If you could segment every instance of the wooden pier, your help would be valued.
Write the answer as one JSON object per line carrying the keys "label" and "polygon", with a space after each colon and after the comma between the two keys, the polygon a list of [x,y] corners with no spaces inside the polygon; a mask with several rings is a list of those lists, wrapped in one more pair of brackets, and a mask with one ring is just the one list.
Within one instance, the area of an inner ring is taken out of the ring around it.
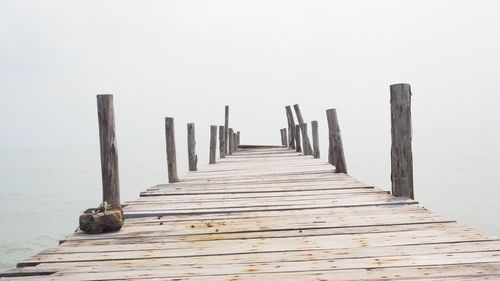
{"label": "wooden pier", "polygon": [[155,186],[142,193],[139,199],[126,203],[124,210],[126,218],[124,226],[119,232],[91,235],[78,232],[66,237],[59,246],[44,251],[18,264],[18,268],[3,273],[3,280],[130,280],[136,279],[190,281],[232,280],[388,280],[500,280],[500,240],[430,212],[413,199],[393,197],[386,192],[342,173],[334,173],[334,167],[325,161],[281,147],[240,146],[232,155],[218,160],[217,164],[200,168],[172,184]]}

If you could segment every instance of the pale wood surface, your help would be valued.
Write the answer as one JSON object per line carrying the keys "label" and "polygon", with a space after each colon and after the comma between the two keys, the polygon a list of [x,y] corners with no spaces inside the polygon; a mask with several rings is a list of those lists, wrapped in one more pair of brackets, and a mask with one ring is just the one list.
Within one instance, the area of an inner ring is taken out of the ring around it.
{"label": "pale wood surface", "polygon": [[112,233],[89,235],[79,232],[70,235],[63,239],[60,246],[50,248],[18,264],[19,268],[4,272],[2,280],[180,280],[184,281],[247,280],[257,281],[280,280],[431,280],[435,281],[468,280],[500,280],[500,240],[482,232],[459,224],[452,220],[432,213],[412,199],[393,197],[385,191],[362,182],[346,174],[334,173],[334,167],[327,163],[282,147],[261,147],[243,146],[231,156],[218,160],[218,165],[207,165],[181,178],[179,182],[154,186],[142,193],[139,199],[125,203],[124,213],[127,218],[121,231]]}

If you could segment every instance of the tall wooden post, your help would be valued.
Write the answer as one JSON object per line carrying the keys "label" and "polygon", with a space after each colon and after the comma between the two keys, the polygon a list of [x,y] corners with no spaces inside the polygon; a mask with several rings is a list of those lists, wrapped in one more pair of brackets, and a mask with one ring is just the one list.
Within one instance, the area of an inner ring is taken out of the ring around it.
{"label": "tall wooden post", "polygon": [[233,151],[234,142],[233,141],[233,130],[234,129],[230,128],[228,130],[228,155],[232,155]]}
{"label": "tall wooden post", "polygon": [[409,84],[395,84],[390,86],[391,120],[391,133],[392,137],[391,156],[391,170],[392,194],[397,197],[405,197],[414,199],[413,174],[412,143],[411,108],[411,89]]}
{"label": "tall wooden post", "polygon": [[293,114],[290,106],[286,106],[285,109],[286,109],[286,113],[288,124],[288,148],[291,149],[295,149],[295,132],[294,134],[295,128],[295,124]]}
{"label": "tall wooden post", "polygon": [[300,137],[300,127],[299,125],[295,125],[294,131],[295,141],[295,146],[296,152],[302,152]]}
{"label": "tall wooden post", "polygon": [[229,147],[229,110],[229,105],[226,105],[225,108],[225,129],[224,133],[225,145],[225,155],[231,154],[232,153],[228,153]]}
{"label": "tall wooden post", "polygon": [[303,147],[302,145],[304,155],[312,155],[312,148],[311,148],[309,143],[308,142],[307,127],[307,123],[303,123],[299,125],[301,133],[302,133],[302,141]]}
{"label": "tall wooden post", "polygon": [[[303,146],[302,148],[304,152],[304,155],[312,155],[312,149],[308,135],[307,130],[301,134],[303,139],[302,142],[303,142]],[[300,125],[305,124],[305,123],[302,116],[300,108],[298,104],[294,104],[294,108],[297,118],[299,126]],[[307,125],[303,128],[307,129]]]}
{"label": "tall wooden post", "polygon": [[193,123],[188,123],[187,126],[187,131],[188,151],[188,163],[189,171],[197,171],[197,161],[198,159],[196,153],[195,147],[196,143],[195,138],[195,124]]}
{"label": "tall wooden post", "polygon": [[209,164],[213,164],[216,163],[216,149],[217,131],[217,127],[216,125],[212,125],[211,127],[210,125],[210,140],[209,159]]}
{"label": "tall wooden post", "polygon": [[337,114],[335,109],[327,109],[326,112],[329,130],[329,141],[331,156],[331,164],[335,166],[335,173],[343,173],[347,174],[347,169],[345,161],[344,153],[339,124],[338,123]]}
{"label": "tall wooden post", "polygon": [[113,95],[97,95],[98,122],[99,126],[101,164],[103,200],[112,205],[112,207],[121,208],[120,201],[119,173],[117,143],[116,138],[113,99]]}
{"label": "tall wooden post", "polygon": [[318,122],[316,121],[311,121],[312,132],[313,144],[313,154],[314,158],[320,158],[319,140],[318,131]]}
{"label": "tall wooden post", "polygon": [[165,120],[166,143],[167,164],[168,172],[168,177],[169,183],[173,183],[178,181],[176,162],[176,153],[175,142],[174,123],[174,119],[170,117],[166,117]]}
{"label": "tall wooden post", "polygon": [[220,158],[225,158],[225,146],[226,148],[225,141],[225,127],[223,126],[219,126],[219,150]]}
{"label": "tall wooden post", "polygon": [[237,135],[236,149],[238,149],[240,144],[240,135],[241,137],[240,132],[239,130],[236,135]]}

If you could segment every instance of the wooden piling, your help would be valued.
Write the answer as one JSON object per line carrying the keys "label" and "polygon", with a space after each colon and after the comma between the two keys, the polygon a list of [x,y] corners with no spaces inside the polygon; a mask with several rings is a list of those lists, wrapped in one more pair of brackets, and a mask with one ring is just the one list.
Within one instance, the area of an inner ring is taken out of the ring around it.
{"label": "wooden piling", "polygon": [[227,137],[228,145],[228,155],[232,155],[233,151],[234,142],[233,141],[233,130],[234,129],[230,128],[228,130],[228,139]]}
{"label": "wooden piling", "polygon": [[225,141],[225,127],[223,126],[219,126],[219,157],[221,158],[225,158],[225,146],[226,148]]}
{"label": "wooden piling", "polygon": [[295,125],[294,131],[295,141],[295,146],[296,152],[302,152],[300,137],[300,125]]}
{"label": "wooden piling", "polygon": [[100,149],[101,163],[102,185],[103,202],[105,201],[115,207],[121,207],[120,201],[119,173],[117,143],[116,138],[113,99],[113,95],[97,95],[98,122],[99,126]]}
{"label": "wooden piling", "polygon": [[225,108],[225,129],[224,134],[225,144],[224,149],[225,147],[225,155],[231,154],[229,152],[228,154],[229,146],[229,109],[229,105],[226,105]]}
{"label": "wooden piling", "polygon": [[165,120],[166,143],[167,164],[168,172],[168,179],[169,183],[173,183],[178,181],[176,162],[176,155],[174,125],[174,118],[166,117]]}
{"label": "wooden piling", "polygon": [[216,125],[212,125],[211,127],[210,125],[210,140],[209,159],[209,164],[215,164],[216,162],[216,149],[217,131],[217,127]]}
{"label": "wooden piling", "polygon": [[283,128],[282,131],[283,129],[283,143],[284,147],[287,147],[288,145],[287,130],[287,128]]}
{"label": "wooden piling", "polygon": [[395,84],[390,86],[391,120],[391,133],[392,137],[391,156],[391,170],[392,192],[393,196],[400,197],[405,197],[414,199],[413,174],[412,143],[411,108],[411,88],[409,84]]}
{"label": "wooden piling", "polygon": [[288,148],[291,149],[295,149],[295,124],[292,111],[290,106],[286,106],[285,109],[286,109],[286,113],[288,124]]}
{"label": "wooden piling", "polygon": [[329,157],[331,164],[335,166],[335,173],[343,173],[347,174],[347,171],[344,154],[342,141],[341,137],[340,128],[338,123],[337,114],[335,109],[327,109],[326,112],[329,130],[329,141],[331,157]]}
{"label": "wooden piling", "polygon": [[[304,130],[306,131],[302,133],[302,141],[303,145],[302,148],[304,152],[304,155],[312,155],[312,149],[310,141],[308,135],[307,130]],[[302,116],[300,108],[298,104],[294,104],[294,107],[293,105],[297,118],[299,126],[300,125],[305,124],[304,120]],[[305,126],[305,129],[307,129],[307,126]]]}
{"label": "wooden piling", "polygon": [[303,154],[306,155],[312,155],[312,148],[311,148],[309,143],[308,142],[307,127],[307,123],[303,123],[299,125],[302,136],[302,142]]}
{"label": "wooden piling", "polygon": [[196,143],[195,138],[195,124],[193,123],[188,123],[187,126],[187,131],[188,151],[188,163],[189,171],[197,171],[197,161],[198,159],[196,153],[195,147]]}
{"label": "wooden piling", "polygon": [[288,146],[287,145],[287,143],[285,137],[286,132],[285,132],[283,128],[281,129],[280,130],[281,145],[284,147]]}
{"label": "wooden piling", "polygon": [[236,135],[237,137],[236,145],[236,149],[238,149],[240,144],[240,131],[238,131]]}
{"label": "wooden piling", "polygon": [[318,127],[318,122],[316,121],[311,121],[312,132],[313,144],[313,157],[316,158],[320,158],[319,140]]}

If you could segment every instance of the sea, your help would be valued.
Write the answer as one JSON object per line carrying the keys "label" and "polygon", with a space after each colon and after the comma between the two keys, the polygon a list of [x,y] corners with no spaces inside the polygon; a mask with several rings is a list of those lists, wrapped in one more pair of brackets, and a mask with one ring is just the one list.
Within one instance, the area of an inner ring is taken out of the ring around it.
{"label": "sea", "polygon": [[[57,246],[59,240],[71,233],[77,228],[79,216],[84,209],[98,206],[101,200],[101,180],[99,151],[98,147],[27,149],[0,151],[0,271],[15,267],[16,263],[33,255],[44,249]],[[446,217],[456,219],[459,223],[474,227],[495,236],[500,236],[500,151],[494,141],[487,142],[478,147],[473,139],[454,143],[447,142],[449,138],[441,138],[437,136],[427,143],[421,141],[414,143],[415,198],[430,210]],[[123,202],[137,198],[140,192],[154,185],[166,183],[167,175],[164,147],[154,146],[127,147],[119,151],[121,196]],[[377,145],[365,140],[358,143],[346,145],[346,158],[350,174],[367,183],[390,191],[390,169],[389,146],[380,152],[376,150]],[[187,169],[185,146],[177,151],[179,175],[186,173]],[[200,168],[208,161],[208,150],[198,148]],[[326,159],[326,150],[323,144],[322,159]]]}

